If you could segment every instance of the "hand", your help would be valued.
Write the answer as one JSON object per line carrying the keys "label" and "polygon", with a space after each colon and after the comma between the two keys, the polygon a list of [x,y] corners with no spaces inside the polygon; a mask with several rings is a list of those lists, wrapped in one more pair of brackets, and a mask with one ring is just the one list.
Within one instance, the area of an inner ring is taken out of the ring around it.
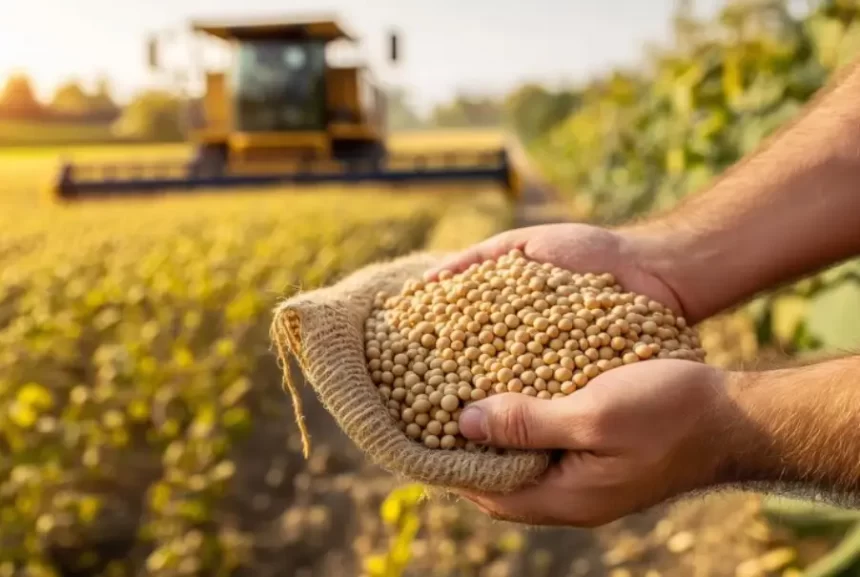
{"label": "hand", "polygon": [[625,290],[642,294],[662,303],[679,315],[686,315],[681,304],[682,300],[668,283],[655,273],[643,251],[639,250],[636,242],[625,234],[594,226],[570,223],[545,225],[516,229],[500,233],[457,254],[434,270],[428,271],[426,278],[432,279],[444,268],[460,273],[472,264],[501,256],[513,249],[521,249],[526,257],[541,262],[549,262],[557,266],[576,272],[612,273]]}
{"label": "hand", "polygon": [[727,390],[728,373],[702,363],[670,359],[645,361],[609,370],[566,399],[544,400],[515,393],[499,394],[469,405],[459,418],[461,433],[471,440],[498,447],[566,451],[533,486],[505,495],[458,491],[494,518],[539,525],[598,526],[717,482],[723,455],[714,450],[734,407]]}

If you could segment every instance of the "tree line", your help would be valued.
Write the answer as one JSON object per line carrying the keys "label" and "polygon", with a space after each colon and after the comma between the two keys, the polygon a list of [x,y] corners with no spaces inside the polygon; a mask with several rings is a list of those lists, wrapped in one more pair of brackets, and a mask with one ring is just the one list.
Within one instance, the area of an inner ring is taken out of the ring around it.
{"label": "tree line", "polygon": [[102,122],[115,119],[122,109],[114,101],[108,79],[103,77],[98,79],[93,90],[86,90],[77,81],[68,81],[58,86],[47,102],[42,102],[37,96],[30,79],[25,73],[10,75],[0,93],[0,118],[5,118],[44,121],[67,121]]}
{"label": "tree line", "polygon": [[424,117],[416,113],[405,90],[396,90],[388,93],[389,123],[392,129],[495,127],[507,127],[525,140],[531,140],[548,131],[574,112],[581,102],[582,92],[573,86],[554,90],[537,83],[525,83],[500,97],[458,94],[449,101],[438,104]]}
{"label": "tree line", "polygon": [[[45,103],[38,98],[32,82],[25,74],[14,74],[0,89],[0,120],[23,120],[46,125],[73,122],[110,124],[112,136],[131,139],[168,141],[182,139],[186,126],[200,124],[203,120],[202,102],[198,99],[184,102],[172,92],[155,89],[144,90],[138,93],[125,105],[118,104],[114,98],[108,78],[97,79],[92,90],[87,90],[78,82],[73,80],[60,85]],[[581,93],[572,87],[555,90],[529,82],[501,96],[458,94],[448,101],[437,104],[427,115],[418,114],[410,101],[408,93],[402,89],[391,90],[388,95],[388,120],[391,130],[408,130],[428,128],[461,128],[506,127],[512,129],[526,141],[545,133],[572,113],[581,102]]]}

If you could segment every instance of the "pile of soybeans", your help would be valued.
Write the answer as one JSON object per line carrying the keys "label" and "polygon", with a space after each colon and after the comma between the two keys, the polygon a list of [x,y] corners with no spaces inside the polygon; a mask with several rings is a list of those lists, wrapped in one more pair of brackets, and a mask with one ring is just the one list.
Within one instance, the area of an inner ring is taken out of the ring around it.
{"label": "pile of soybeans", "polygon": [[651,359],[673,358],[704,362],[705,354],[693,329],[660,302],[623,290],[611,274],[573,273],[549,264],[529,260],[517,249],[499,258],[472,265],[460,274],[443,271],[435,281],[408,280],[398,295],[376,294],[373,311],[365,324],[365,355],[370,376],[401,432],[431,449],[489,450],[472,444],[459,434],[458,419],[465,405],[497,393],[514,392],[544,399],[564,399],[603,373],[623,365]]}

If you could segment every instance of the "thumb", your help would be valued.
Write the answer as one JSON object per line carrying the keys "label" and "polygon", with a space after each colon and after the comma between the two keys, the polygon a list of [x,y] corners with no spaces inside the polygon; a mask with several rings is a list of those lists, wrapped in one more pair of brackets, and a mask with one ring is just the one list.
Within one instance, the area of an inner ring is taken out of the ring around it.
{"label": "thumb", "polygon": [[541,399],[518,393],[503,393],[470,404],[463,410],[458,421],[460,432],[468,439],[474,442],[491,445],[499,448],[548,450],[557,449],[575,450],[583,448],[581,420],[577,419],[579,411],[572,399],[559,399],[555,400]]}

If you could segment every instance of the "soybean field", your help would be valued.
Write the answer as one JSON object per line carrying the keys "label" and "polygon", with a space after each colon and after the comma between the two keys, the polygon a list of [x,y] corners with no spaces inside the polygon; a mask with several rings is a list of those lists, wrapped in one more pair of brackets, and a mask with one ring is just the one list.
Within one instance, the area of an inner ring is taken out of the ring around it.
{"label": "soybean field", "polygon": [[[304,386],[302,392],[314,450],[306,461],[267,332],[275,302],[300,290],[326,285],[363,265],[421,249],[456,250],[523,221],[520,206],[511,206],[494,187],[349,188],[321,187],[298,190],[254,190],[53,206],[38,195],[61,157],[117,159],[135,149],[98,147],[45,150],[11,150],[0,154],[0,401],[0,574],[11,576],[263,576],[406,575],[479,576],[692,575],[786,575],[825,554],[835,539],[801,540],[770,523],[757,497],[723,496],[643,513],[596,530],[531,530],[490,520],[456,500],[419,501],[420,487],[403,485],[365,461]],[[744,316],[727,316],[704,323],[702,343],[714,363],[728,365],[749,362],[760,352],[753,322]],[[463,134],[419,137],[466,147],[501,141],[500,135]],[[187,155],[185,147],[137,148],[136,155]]]}

